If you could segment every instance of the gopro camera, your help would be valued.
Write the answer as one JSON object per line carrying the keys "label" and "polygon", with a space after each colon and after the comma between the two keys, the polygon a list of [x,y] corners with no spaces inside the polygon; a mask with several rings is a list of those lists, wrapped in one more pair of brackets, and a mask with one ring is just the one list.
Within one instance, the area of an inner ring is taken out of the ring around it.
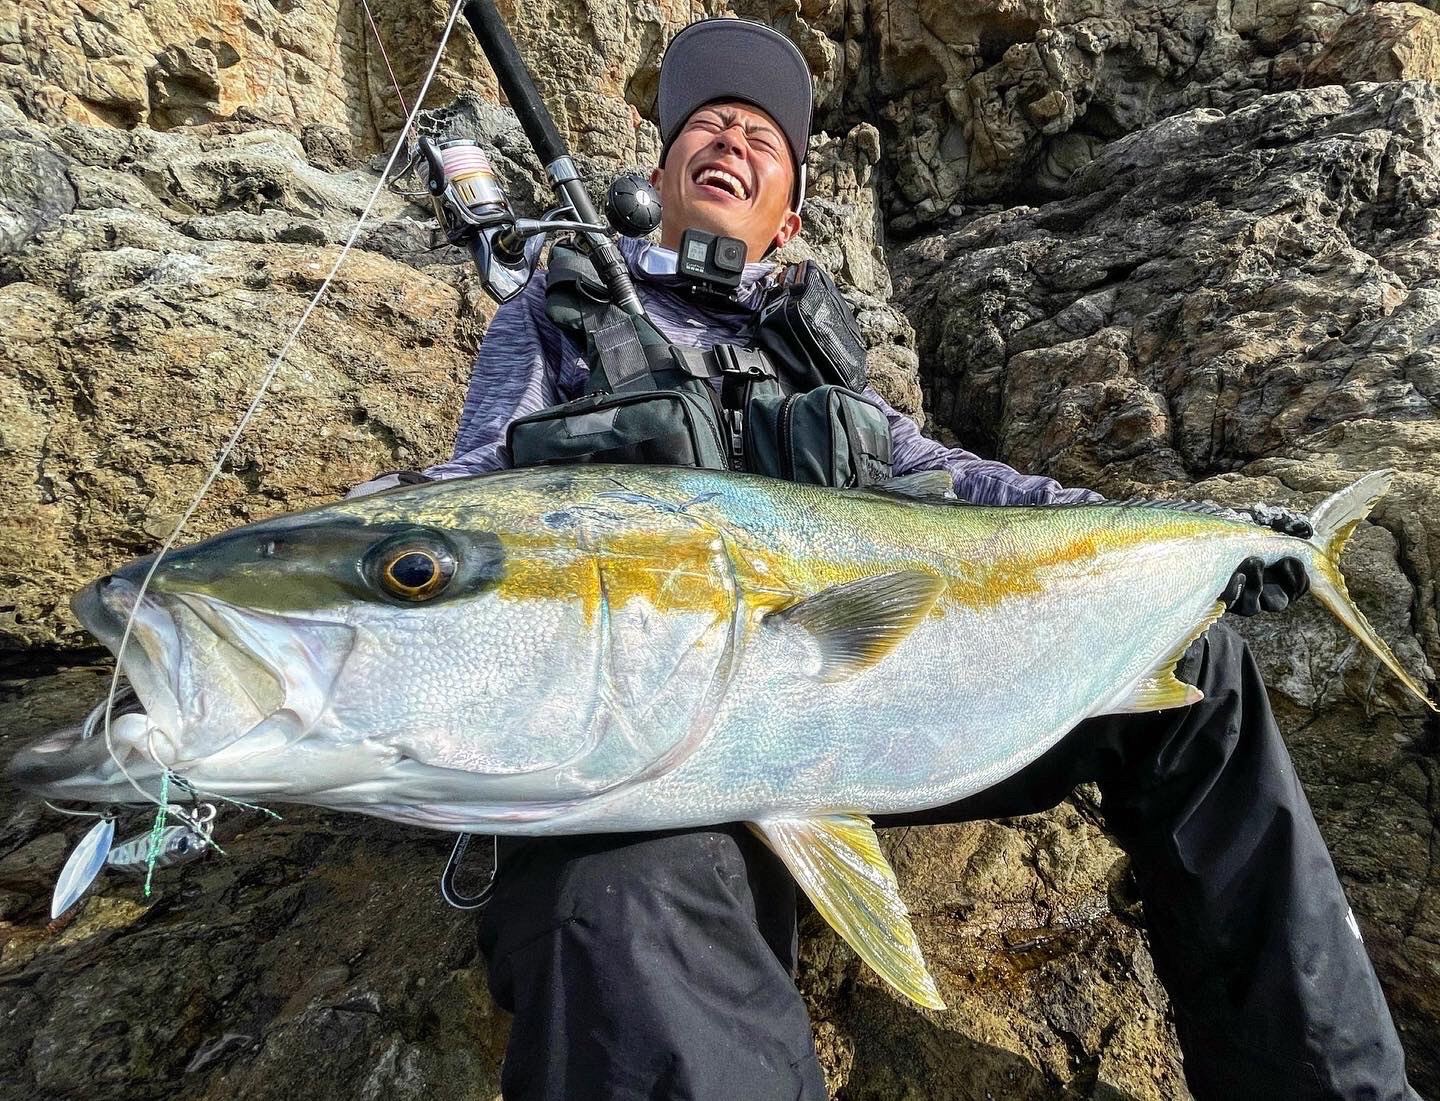
{"label": "gopro camera", "polygon": [[748,250],[745,242],[736,238],[720,236],[699,229],[686,229],[682,235],[679,247],[677,264],[679,273],[695,281],[698,286],[727,293],[739,285],[744,269]]}

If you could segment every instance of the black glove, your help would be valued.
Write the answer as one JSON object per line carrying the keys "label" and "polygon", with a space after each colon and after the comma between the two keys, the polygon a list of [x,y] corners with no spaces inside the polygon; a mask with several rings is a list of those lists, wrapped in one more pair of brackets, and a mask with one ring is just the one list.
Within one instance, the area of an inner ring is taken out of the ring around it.
{"label": "black glove", "polygon": [[1285,610],[1291,603],[1309,591],[1309,580],[1303,565],[1297,558],[1285,557],[1267,567],[1259,556],[1245,559],[1233,576],[1220,598],[1230,612],[1245,617],[1253,616],[1261,612],[1277,612]]}
{"label": "black glove", "polygon": [[1313,528],[1307,516],[1286,508],[1263,504],[1239,507],[1236,511],[1249,516],[1258,524],[1270,528],[1279,533],[1305,539],[1313,537]]}
{"label": "black glove", "polygon": [[[1262,612],[1284,611],[1291,603],[1309,591],[1309,580],[1303,565],[1298,559],[1286,557],[1267,567],[1261,558],[1253,557],[1242,562],[1220,598],[1230,612],[1247,618]],[[1238,507],[1237,512],[1250,517],[1258,524],[1282,534],[1308,540],[1313,534],[1313,526],[1305,515],[1283,507],[1263,504]]]}

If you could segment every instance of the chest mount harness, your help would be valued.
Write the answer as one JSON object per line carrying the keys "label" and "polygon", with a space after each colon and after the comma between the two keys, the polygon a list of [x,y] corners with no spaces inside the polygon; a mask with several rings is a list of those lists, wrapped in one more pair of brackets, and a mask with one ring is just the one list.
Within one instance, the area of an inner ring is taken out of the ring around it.
{"label": "chest mount harness", "polygon": [[599,462],[674,465],[741,471],[806,483],[854,488],[890,477],[891,449],[888,421],[860,392],[866,386],[865,353],[853,315],[825,271],[810,261],[783,267],[768,285],[745,344],[722,343],[704,350],[676,345],[664,337],[643,313],[636,316],[615,308],[593,266],[575,249],[556,247],[548,269],[546,312],[552,321],[583,344],[590,371],[583,396],[514,421],[507,436],[514,464]]}

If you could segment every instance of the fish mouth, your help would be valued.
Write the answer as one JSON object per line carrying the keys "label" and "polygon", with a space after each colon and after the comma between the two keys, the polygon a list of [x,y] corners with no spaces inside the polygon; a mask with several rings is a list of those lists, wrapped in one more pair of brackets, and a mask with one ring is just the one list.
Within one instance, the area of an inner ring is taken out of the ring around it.
{"label": "fish mouth", "polygon": [[[219,794],[255,794],[254,769],[243,784],[228,784],[239,762],[289,746],[307,735],[327,710],[338,675],[354,646],[354,629],[346,624],[278,615],[241,608],[197,592],[140,593],[138,584],[122,576],[108,576],[86,587],[71,602],[81,623],[113,652],[139,703],[138,710],[117,709],[106,729],[103,700],[84,722],[56,731],[17,753],[6,772],[15,785],[49,798],[132,803],[158,791],[164,773],[176,773]],[[129,637],[120,653],[126,622],[133,615]]]}

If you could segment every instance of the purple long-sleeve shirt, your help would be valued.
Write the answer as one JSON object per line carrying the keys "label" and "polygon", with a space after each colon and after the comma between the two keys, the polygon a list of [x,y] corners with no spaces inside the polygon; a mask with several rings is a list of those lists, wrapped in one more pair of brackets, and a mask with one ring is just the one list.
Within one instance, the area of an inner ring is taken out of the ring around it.
{"label": "purple long-sleeve shirt", "polygon": [[[467,390],[453,458],[424,472],[434,479],[461,476],[510,467],[512,461],[504,439],[510,422],[582,394],[588,374],[581,345],[547,318],[544,308],[546,276],[539,271],[520,296],[500,308],[485,335]],[[770,264],[747,264],[735,305],[705,306],[677,290],[673,252],[636,239],[620,240],[642,302],[655,326],[672,342],[705,350],[718,343],[743,341],[763,294],[763,279],[773,270]],[[1099,495],[1085,489],[1065,489],[1049,478],[1021,474],[1007,465],[926,439],[911,419],[895,410],[868,386],[863,396],[886,415],[892,432],[894,473],[898,476],[929,470],[946,470],[953,478],[957,498],[979,504],[1039,504],[1097,500]]]}

